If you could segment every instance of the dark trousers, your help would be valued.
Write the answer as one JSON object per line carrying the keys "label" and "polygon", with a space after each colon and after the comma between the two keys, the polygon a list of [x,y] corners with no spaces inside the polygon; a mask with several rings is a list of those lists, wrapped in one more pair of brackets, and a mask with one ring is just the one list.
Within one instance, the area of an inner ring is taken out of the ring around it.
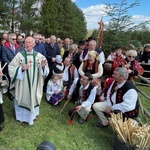
{"label": "dark trousers", "polygon": [[48,81],[51,79],[51,78],[53,74],[51,69],[48,75],[45,79],[43,88],[44,92],[46,90]]}
{"label": "dark trousers", "polygon": [[0,123],[1,125],[4,121],[4,117],[2,104],[0,104]]}

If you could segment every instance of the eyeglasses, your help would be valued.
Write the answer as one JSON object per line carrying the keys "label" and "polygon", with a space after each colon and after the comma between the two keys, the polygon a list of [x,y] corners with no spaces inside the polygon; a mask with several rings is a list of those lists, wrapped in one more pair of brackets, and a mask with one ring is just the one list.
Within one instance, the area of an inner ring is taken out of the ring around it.
{"label": "eyeglasses", "polygon": [[135,58],[135,56],[128,56],[129,58],[133,57],[131,58]]}
{"label": "eyeglasses", "polygon": [[13,41],[18,39],[12,39]]}

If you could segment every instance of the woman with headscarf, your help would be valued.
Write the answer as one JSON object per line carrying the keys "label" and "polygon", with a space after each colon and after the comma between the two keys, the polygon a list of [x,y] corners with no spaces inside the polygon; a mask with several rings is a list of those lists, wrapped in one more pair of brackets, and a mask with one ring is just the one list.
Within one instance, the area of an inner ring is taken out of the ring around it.
{"label": "woman with headscarf", "polygon": [[88,56],[88,60],[82,62],[80,66],[78,71],[79,71],[80,76],[82,76],[86,73],[84,72],[88,72],[92,74],[94,80],[95,79],[99,78],[101,77],[103,73],[103,69],[102,65],[99,61],[99,54],[95,51],[93,50],[89,52]]}
{"label": "woman with headscarf", "polygon": [[129,75],[128,80],[133,81],[136,75],[137,77],[138,73],[139,75],[143,75],[144,71],[144,70],[137,60],[135,60],[135,59],[137,55],[137,51],[135,50],[128,50],[126,53],[126,59],[125,59],[127,63],[125,66],[128,70]]}

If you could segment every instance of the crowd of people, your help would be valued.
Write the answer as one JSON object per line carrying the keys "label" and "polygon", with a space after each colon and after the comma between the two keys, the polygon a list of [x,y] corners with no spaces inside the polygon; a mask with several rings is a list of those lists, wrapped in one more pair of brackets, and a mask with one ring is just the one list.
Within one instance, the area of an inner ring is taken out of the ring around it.
{"label": "crowd of people", "polygon": [[[115,47],[106,59],[103,50],[98,47],[96,41],[91,37],[86,40],[82,40],[75,44],[72,39],[67,38],[63,40],[53,35],[49,38],[46,38],[40,34],[36,33],[31,36],[25,37],[25,34],[21,34],[17,35],[13,33],[9,34],[4,33],[1,39],[0,51],[1,67],[7,63],[6,67],[0,71],[1,83],[5,73],[9,81],[7,92],[9,99],[14,101],[14,107],[16,118],[22,126],[26,121],[29,125],[33,125],[39,114],[39,108],[44,91],[46,94],[46,99],[50,105],[58,105],[64,99],[66,99],[75,102],[75,109],[79,116],[78,122],[82,124],[86,123],[88,116],[92,110],[95,112],[99,119],[98,123],[94,124],[94,127],[107,127],[109,114],[112,112],[118,113],[122,112],[124,116],[137,119],[139,107],[138,102],[138,94],[136,89],[132,82],[138,74],[143,75],[144,71],[138,59],[139,55],[135,49],[127,49],[126,51],[120,46]],[[147,63],[150,63],[150,44],[145,44],[143,54],[140,55],[140,61]],[[4,121],[4,117],[2,104],[3,102],[2,94],[0,92],[0,130],[3,130],[1,125]]]}

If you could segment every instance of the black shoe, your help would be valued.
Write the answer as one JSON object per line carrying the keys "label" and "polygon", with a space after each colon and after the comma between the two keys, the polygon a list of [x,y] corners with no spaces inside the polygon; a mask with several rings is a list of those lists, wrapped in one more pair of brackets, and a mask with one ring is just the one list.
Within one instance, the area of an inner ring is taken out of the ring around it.
{"label": "black shoe", "polygon": [[94,127],[99,128],[105,128],[109,126],[107,125],[103,126],[105,125],[103,125],[99,122],[95,124],[93,124]]}
{"label": "black shoe", "polygon": [[86,123],[86,119],[85,121],[81,116],[78,121],[81,125],[82,124]]}
{"label": "black shoe", "polygon": [[2,131],[2,127],[0,125],[0,131]]}
{"label": "black shoe", "polygon": [[14,98],[14,96],[10,93],[8,93],[8,97],[10,101],[11,99],[11,102]]}

